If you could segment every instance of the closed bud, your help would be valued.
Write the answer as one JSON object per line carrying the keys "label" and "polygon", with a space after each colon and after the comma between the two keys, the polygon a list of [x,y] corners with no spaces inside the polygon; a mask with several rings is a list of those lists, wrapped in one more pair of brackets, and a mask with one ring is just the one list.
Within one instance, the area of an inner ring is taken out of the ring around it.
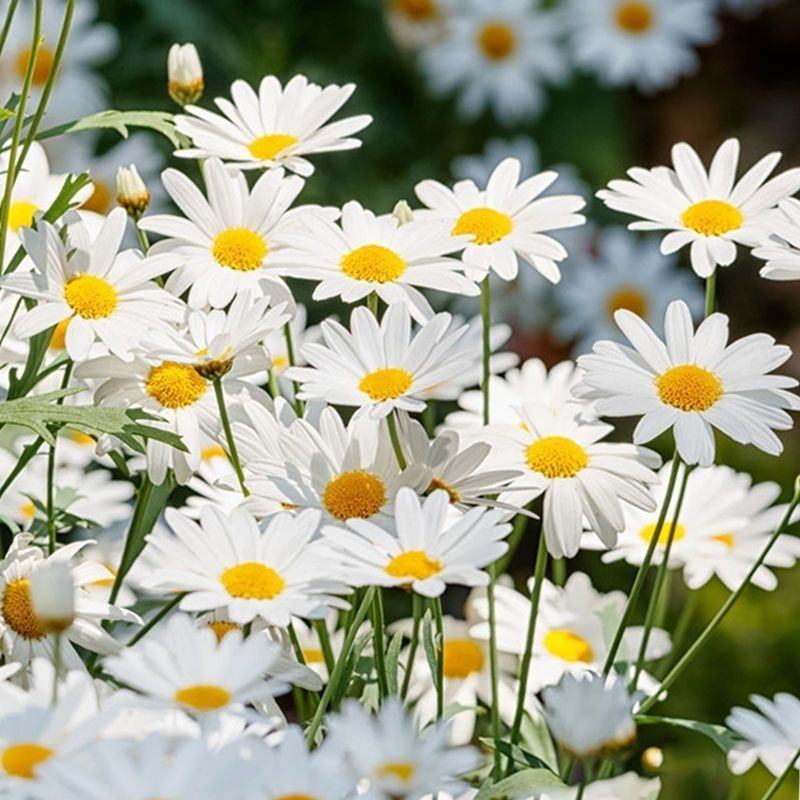
{"label": "closed bud", "polygon": [[413,221],[413,212],[408,203],[404,200],[400,200],[395,206],[392,213],[394,217],[398,220],[399,224],[403,225]]}
{"label": "closed bud", "polygon": [[168,56],[168,92],[173,101],[182,106],[196,102],[202,96],[204,89],[204,81],[201,62],[195,46],[191,43],[182,45],[176,43],[171,46]]}
{"label": "closed bud", "polygon": [[117,202],[134,220],[138,220],[148,207],[150,200],[150,193],[141,178],[135,166],[132,164],[128,167],[122,167],[118,168],[116,176]]}
{"label": "closed bud", "polygon": [[30,575],[30,593],[31,607],[38,623],[39,629],[45,634],[61,634],[71,626],[75,617],[75,586],[70,567],[65,562],[50,561]]}
{"label": "closed bud", "polygon": [[654,746],[650,746],[644,750],[641,757],[642,767],[648,772],[658,772],[662,767],[664,763],[664,755],[662,750],[658,747]]}

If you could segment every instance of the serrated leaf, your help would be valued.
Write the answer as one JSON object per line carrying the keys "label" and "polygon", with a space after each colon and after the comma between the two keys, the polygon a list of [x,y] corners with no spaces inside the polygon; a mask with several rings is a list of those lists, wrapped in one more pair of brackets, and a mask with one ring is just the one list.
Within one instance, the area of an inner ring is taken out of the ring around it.
{"label": "serrated leaf", "polygon": [[40,139],[75,132],[98,129],[112,129],[118,132],[123,138],[127,138],[129,134],[129,127],[146,128],[157,132],[164,136],[177,148],[179,143],[174,123],[174,115],[168,112],[160,111],[122,111],[110,109],[80,119],[42,132],[36,137]]}
{"label": "serrated leaf", "polygon": [[644,715],[640,715],[635,718],[638,725],[650,725],[661,724],[692,731],[700,734],[712,740],[726,755],[740,739],[735,734],[724,726],[692,720]]}
{"label": "serrated leaf", "polygon": [[566,784],[557,776],[547,769],[525,769],[490,786],[484,785],[473,800],[515,800],[519,798],[528,798],[545,789],[566,788]]}
{"label": "serrated leaf", "polygon": [[529,753],[540,759],[549,767],[555,771],[558,771],[558,760],[555,747],[545,721],[542,715],[533,716],[526,712],[523,716],[521,728],[521,747]]}

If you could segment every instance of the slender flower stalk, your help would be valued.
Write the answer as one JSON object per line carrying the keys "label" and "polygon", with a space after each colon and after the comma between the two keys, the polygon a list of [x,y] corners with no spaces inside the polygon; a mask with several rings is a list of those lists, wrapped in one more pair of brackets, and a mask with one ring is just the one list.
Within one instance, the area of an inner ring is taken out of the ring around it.
{"label": "slender flower stalk", "polygon": [[437,636],[437,645],[436,674],[435,678],[436,684],[437,709],[436,716],[436,720],[442,720],[444,711],[444,662],[445,652],[444,629],[441,598],[440,596],[433,599],[432,603],[434,612]]}
{"label": "slender flower stalk", "polygon": [[716,270],[706,279],[705,298],[705,307],[704,316],[707,317],[716,311],[716,292],[717,270]]}
{"label": "slender flower stalk", "polygon": [[401,470],[407,469],[407,461],[403,452],[402,445],[399,436],[396,423],[395,412],[392,412],[386,417],[387,425],[391,441],[398,464]]}
{"label": "slender flower stalk", "polygon": [[149,619],[145,625],[140,628],[127,644],[127,648],[135,645],[151,632],[158,624],[165,617],[177,606],[185,595],[185,593],[178,593],[172,598],[162,605],[160,609]]}
{"label": "slender flower stalk", "polygon": [[761,799],[762,800],[770,800],[776,795],[778,790],[783,784],[788,776],[794,771],[796,762],[800,756],[800,749],[798,749],[790,760],[784,771],[776,777]]}
{"label": "slender flower stalk", "polygon": [[225,401],[221,380],[219,377],[215,377],[213,381],[215,396],[226,441],[229,457],[237,478],[242,493],[246,498],[250,493],[245,483],[244,474],[235,440],[233,435]]}
{"label": "slender flower stalk", "polygon": [[419,642],[419,637],[422,615],[422,600],[419,594],[412,593],[412,630],[404,676],[401,691],[401,697],[404,701],[408,693],[413,667],[415,657]]}
{"label": "slender flower stalk", "polygon": [[[284,334],[287,350],[287,358],[290,367],[294,367],[296,363],[293,336],[289,321],[284,327]],[[298,416],[302,416],[303,412],[303,402],[299,399],[298,394],[300,390],[300,386],[296,381],[292,381],[295,410]]]}
{"label": "slender flower stalk", "polygon": [[13,19],[14,15],[19,4],[19,0],[11,0],[8,6],[5,19],[2,28],[0,31],[0,54],[3,51]]}
{"label": "slender flower stalk", "polygon": [[[55,461],[57,438],[50,447],[48,453],[46,499],[46,511],[48,538],[48,551],[51,555],[55,552],[57,533],[55,517],[54,497],[55,491]],[[66,388],[71,376],[73,363],[70,359],[66,363],[60,389]],[[63,404],[63,398],[58,398],[57,405]]]}
{"label": "slender flower stalk", "polygon": [[327,627],[324,620],[317,619],[313,621],[313,626],[319,639],[325,665],[329,676],[332,672],[335,664],[335,659],[331,644]]}
{"label": "slender flower stalk", "polygon": [[377,588],[373,596],[372,611],[372,621],[374,656],[379,696],[380,705],[388,695],[388,681],[385,657],[384,626],[384,617],[381,588]]}
{"label": "slender flower stalk", "polygon": [[366,299],[366,303],[367,307],[374,316],[378,319],[378,303],[379,299],[377,294],[373,292],[368,295]]}

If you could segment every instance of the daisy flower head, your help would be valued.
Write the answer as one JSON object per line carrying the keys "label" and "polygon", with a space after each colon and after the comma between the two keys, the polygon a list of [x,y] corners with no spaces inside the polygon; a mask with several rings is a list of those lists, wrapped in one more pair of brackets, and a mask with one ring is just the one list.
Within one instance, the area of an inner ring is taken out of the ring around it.
{"label": "daisy flower head", "polygon": [[679,269],[676,256],[664,257],[654,241],[639,238],[623,229],[611,228],[600,232],[596,241],[596,253],[588,253],[573,260],[571,268],[554,292],[558,311],[554,328],[560,338],[577,340],[574,349],[577,353],[589,352],[594,342],[600,339],[615,339],[620,335],[613,316],[617,310],[626,309],[638,315],[660,333],[663,328],[664,315],[669,302],[683,298],[696,320],[703,313],[703,293],[694,277]]}
{"label": "daisy flower head", "polygon": [[555,415],[546,407],[530,402],[521,409],[523,425],[509,426],[498,425],[494,430],[496,437],[493,465],[520,470],[521,475],[513,480],[499,498],[499,502],[521,507],[540,495],[544,495],[542,523],[548,550],[554,558],[573,557],[579,548],[582,531],[586,525],[611,546],[624,526],[623,502],[649,510],[656,508],[649,486],[658,480],[652,468],[660,465],[659,455],[647,449],[627,444],[601,442],[614,428],[603,423],[581,419],[579,408],[569,406]]}
{"label": "daisy flower head", "polygon": [[594,72],[603,85],[634,85],[641,91],[649,93],[671,86],[681,77],[695,71],[699,63],[694,47],[712,42],[719,34],[714,5],[702,0],[568,0],[563,11],[563,17],[568,31],[569,45],[578,66]]}
{"label": "daisy flower head", "polygon": [[508,548],[504,540],[512,526],[500,522],[502,512],[480,508],[470,509],[453,523],[449,521],[450,497],[445,490],[436,490],[423,499],[408,487],[398,491],[395,503],[394,526],[396,532],[390,532],[369,521],[358,519],[348,520],[346,529],[332,526],[323,527],[323,534],[330,547],[339,556],[347,583],[356,586],[406,586],[416,593],[429,597],[438,597],[451,584],[470,586],[486,585],[489,578],[484,568],[502,555]]}
{"label": "daisy flower head", "polygon": [[433,309],[418,287],[471,296],[479,294],[478,286],[462,274],[463,264],[449,255],[462,249],[463,241],[451,235],[448,223],[413,219],[404,225],[392,214],[377,216],[353,200],[343,206],[340,224],[320,217],[315,225],[291,236],[294,247],[284,259],[291,263],[284,270],[286,275],[318,282],[313,294],[313,300],[323,300],[339,296],[345,303],[355,303],[374,293],[387,304],[404,303],[416,322],[423,323],[433,316]]}
{"label": "daisy flower head", "polygon": [[467,327],[453,328],[449,313],[439,313],[412,333],[410,313],[404,304],[397,303],[389,307],[379,323],[368,309],[362,306],[355,308],[351,314],[349,331],[337,322],[326,320],[321,324],[324,343],[309,343],[303,349],[303,356],[311,366],[289,368],[286,377],[301,384],[300,398],[306,400],[320,399],[332,404],[358,407],[359,411],[375,418],[385,417],[395,408],[417,413],[426,407],[420,395],[439,383],[449,379],[471,366],[474,356],[462,342]]}
{"label": "daisy flower head", "polygon": [[753,250],[753,255],[766,262],[760,271],[761,276],[770,280],[783,281],[800,279],[800,199],[788,198],[778,203],[779,213],[774,219],[771,231],[772,235]]}
{"label": "daisy flower head", "polygon": [[274,267],[285,244],[284,238],[297,222],[302,209],[288,210],[303,187],[303,180],[295,176],[285,177],[281,168],[260,176],[250,190],[243,174],[237,170],[226,169],[221,160],[211,157],[202,164],[206,195],[184,174],[174,169],[167,169],[161,174],[164,187],[184,216],[165,214],[147,215],[138,222],[141,229],[167,237],[151,247],[151,253],[169,253],[176,256],[176,268],[167,281],[166,289],[178,297],[188,290],[188,303],[193,308],[213,307],[224,308],[239,293],[246,290],[272,296],[275,302],[290,301],[291,295]]}
{"label": "daisy flower head", "polygon": [[520,182],[521,166],[517,159],[509,158],[501,162],[493,171],[484,190],[479,190],[475,183],[469,180],[457,182],[451,189],[436,181],[426,180],[418,184],[415,190],[419,199],[427,208],[417,213],[419,218],[447,222],[453,236],[468,237],[462,257],[467,277],[481,281],[491,270],[505,281],[513,280],[518,274],[518,256],[555,284],[561,278],[557,262],[567,258],[566,248],[544,232],[585,224],[585,218],[578,213],[585,205],[584,199],[576,195],[558,195],[539,197],[559,176],[553,171],[539,173]]}
{"label": "daisy flower head", "polygon": [[27,339],[62,322],[66,326],[65,346],[68,354],[75,361],[86,361],[95,342],[99,340],[115,355],[126,361],[132,360],[132,351],[146,331],[179,321],[183,315],[182,304],[154,283],[153,279],[174,267],[174,258],[162,256],[142,257],[134,250],[119,251],[127,222],[126,212],[116,208],[106,219],[96,237],[91,239],[85,226],[79,223],[70,227],[68,241],[64,243],[56,227],[42,221],[39,229],[25,228],[21,233],[22,244],[36,267],[31,271],[18,271],[0,279],[0,286],[9,292],[37,300],[37,305],[20,316],[15,326],[16,336]]}
{"label": "daisy flower head", "polygon": [[573,757],[582,758],[603,755],[625,748],[636,739],[636,726],[633,716],[634,697],[629,696],[625,681],[617,679],[609,679],[597,673],[586,673],[579,676],[566,674],[557,685],[546,688],[543,693],[545,715],[551,734]]}
{"label": "daisy flower head", "polygon": [[348,100],[355,89],[355,84],[320,86],[310,82],[305,76],[296,75],[283,87],[274,75],[263,77],[257,92],[243,80],[236,80],[231,87],[231,100],[216,97],[215,102],[222,115],[193,105],[184,107],[185,114],[176,115],[176,129],[191,140],[192,147],[176,151],[176,156],[195,159],[217,158],[241,169],[270,169],[282,167],[303,176],[310,176],[315,169],[307,157],[318,153],[348,150],[360,147],[362,141],[352,136],[371,124],[372,116],[363,114],[328,122]]}
{"label": "daisy flower head", "polygon": [[366,787],[364,796],[372,800],[418,800],[427,794],[441,791],[455,795],[467,786],[457,778],[477,767],[480,761],[477,749],[470,747],[449,747],[447,725],[440,723],[429,726],[424,733],[420,733],[418,723],[397,698],[386,699],[377,715],[371,715],[357,702],[350,700],[345,702],[340,713],[330,718],[330,748],[341,756],[343,765],[353,784],[364,780]]}
{"label": "daisy flower head", "polygon": [[525,0],[468,0],[455,5],[446,27],[444,35],[421,54],[421,64],[432,91],[439,96],[458,92],[457,111],[461,117],[475,118],[487,109],[504,125],[535,117],[543,108],[545,101],[544,84],[561,83],[569,71],[564,56],[556,41],[560,28],[553,14],[535,9]]}
{"label": "daisy flower head", "polygon": [[261,529],[247,509],[236,509],[226,517],[217,508],[207,507],[201,511],[200,524],[171,509],[166,511],[166,519],[174,534],[151,534],[147,539],[151,552],[161,560],[145,583],[151,590],[187,592],[179,607],[189,612],[225,609],[231,621],[244,625],[260,618],[268,624],[285,627],[293,616],[304,618],[323,618],[330,607],[346,608],[348,604],[335,596],[346,591],[342,583],[334,579],[337,561],[320,540],[312,540],[318,529],[320,514],[311,509],[296,515],[285,513],[275,515]]}
{"label": "daisy flower head", "polygon": [[[302,355],[304,345],[313,342],[318,342],[321,337],[321,331],[319,325],[308,325],[308,312],[304,304],[297,304],[294,315],[288,323],[293,345],[294,365],[301,366],[306,365]],[[284,329],[267,335],[264,339],[264,344],[270,356],[272,365],[271,370],[276,377],[282,392],[291,396],[291,383],[285,376],[286,370],[292,365]]]}
{"label": "daisy flower head", "polygon": [[642,416],[634,432],[634,443],[644,443],[672,427],[678,452],[686,464],[711,465],[715,455],[714,427],[741,444],[751,444],[772,455],[779,455],[783,446],[773,431],[791,429],[792,421],[786,410],[800,410],[800,399],[788,390],[798,385],[795,379],[770,373],[790,358],[791,350],[764,333],[751,334],[729,345],[728,316],[717,312],[706,318],[695,331],[687,305],[679,300],[669,304],[665,319],[665,342],[661,341],[647,324],[633,312],[622,310],[615,312],[615,321],[633,347],[605,341],[596,343],[592,354],[581,356],[577,361],[584,375],[575,393],[595,402],[597,413],[603,416]]}
{"label": "daisy flower head", "polygon": [[384,0],[386,24],[392,37],[399,46],[416,50],[432,45],[443,35],[451,10],[451,0]]}
{"label": "daisy flower head", "polygon": [[769,233],[776,205],[800,189],[800,168],[791,169],[769,178],[781,158],[780,152],[764,156],[736,182],[740,145],[738,139],[729,139],[719,146],[707,171],[695,150],[684,142],[672,147],[672,167],[632,168],[627,172],[632,180],[615,180],[596,194],[610,208],[642,219],[629,225],[630,230],[669,230],[661,243],[661,250],[666,256],[689,244],[693,269],[702,278],[708,278],[718,266],[729,266],[736,258],[736,245],[757,246]]}

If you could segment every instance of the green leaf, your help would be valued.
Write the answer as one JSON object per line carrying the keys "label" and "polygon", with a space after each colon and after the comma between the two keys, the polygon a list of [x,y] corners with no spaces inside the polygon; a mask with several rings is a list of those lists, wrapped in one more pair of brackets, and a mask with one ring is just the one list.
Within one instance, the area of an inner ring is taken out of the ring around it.
{"label": "green leaf", "polygon": [[18,425],[30,429],[51,446],[55,441],[54,432],[63,427],[68,427],[95,436],[106,434],[113,436],[138,452],[144,452],[143,439],[155,439],[180,450],[187,449],[177,434],[151,426],[141,424],[139,420],[154,420],[158,418],[140,409],[127,409],[111,407],[97,407],[90,405],[59,405],[55,401],[82,391],[79,387],[59,390],[42,395],[21,398],[0,403],[0,424]]}
{"label": "green leaf", "polygon": [[403,632],[396,632],[392,638],[387,649],[386,660],[386,665],[388,684],[388,690],[391,695],[398,695],[398,667],[400,651],[403,643],[404,637]]}
{"label": "green leaf", "polygon": [[42,139],[69,133],[97,129],[112,129],[118,132],[122,138],[127,138],[129,134],[129,127],[147,128],[156,131],[170,140],[174,147],[179,147],[179,141],[174,122],[174,115],[168,112],[160,111],[122,111],[110,109],[41,132],[36,139]]}
{"label": "green leaf", "polygon": [[422,621],[423,634],[422,638],[424,650],[433,681],[436,682],[437,670],[437,649],[435,644],[434,633],[433,615],[430,609],[426,609]]}
{"label": "green leaf", "polygon": [[[553,772],[552,768],[546,762],[535,755],[517,745],[512,746],[510,742],[500,740],[498,744],[498,749],[500,753],[514,761],[514,763],[524,768],[544,769],[548,771]],[[492,738],[486,737],[480,739],[481,744],[490,749],[494,749],[494,742]]]}
{"label": "green leaf", "polygon": [[652,725],[661,724],[693,731],[711,739],[726,755],[740,739],[735,734],[724,726],[692,720],[657,716],[640,715],[635,718],[638,725]]}
{"label": "green leaf", "polygon": [[529,798],[538,794],[541,790],[559,788],[566,788],[566,784],[557,776],[547,769],[525,769],[490,786],[483,786],[476,796],[474,800],[515,800],[519,798]]}
{"label": "green leaf", "polygon": [[0,107],[0,123],[4,122],[7,120],[16,116],[16,112],[12,110],[5,107]]}
{"label": "green leaf", "polygon": [[543,716],[539,714],[535,717],[526,712],[523,717],[521,728],[521,747],[529,753],[538,758],[554,771],[558,771],[558,760],[555,747]]}

